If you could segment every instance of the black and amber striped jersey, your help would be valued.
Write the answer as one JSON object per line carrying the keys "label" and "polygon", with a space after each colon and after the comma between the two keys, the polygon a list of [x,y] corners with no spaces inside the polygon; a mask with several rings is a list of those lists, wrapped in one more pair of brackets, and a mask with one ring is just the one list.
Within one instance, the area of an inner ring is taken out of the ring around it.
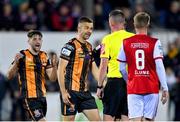
{"label": "black and amber striped jersey", "polygon": [[38,55],[34,55],[27,49],[28,50],[23,50],[19,52],[24,56],[19,60],[18,70],[19,76],[19,81],[21,93],[23,98],[36,98],[45,97],[46,93],[45,82],[45,75],[47,66],[51,65],[50,64],[46,53],[42,51],[40,51]]}
{"label": "black and amber striped jersey", "polygon": [[87,90],[87,76],[90,69],[94,60],[92,56],[92,48],[91,44],[86,41],[85,43],[81,43],[80,41],[75,38],[69,41],[69,42],[65,44],[61,51],[60,58],[67,60],[68,60],[68,64],[67,65],[65,75],[65,85],[66,89],[70,90],[79,91],[83,91]]}

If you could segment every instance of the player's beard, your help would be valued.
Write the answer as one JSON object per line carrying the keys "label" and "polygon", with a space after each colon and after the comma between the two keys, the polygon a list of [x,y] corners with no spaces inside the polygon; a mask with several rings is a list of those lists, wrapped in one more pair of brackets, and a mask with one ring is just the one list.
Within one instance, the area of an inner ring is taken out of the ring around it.
{"label": "player's beard", "polygon": [[84,41],[85,40],[89,39],[89,38],[91,35],[91,33],[84,33],[83,36]]}
{"label": "player's beard", "polygon": [[32,48],[33,51],[37,53],[40,51],[41,47],[41,45],[37,46],[35,44]]}

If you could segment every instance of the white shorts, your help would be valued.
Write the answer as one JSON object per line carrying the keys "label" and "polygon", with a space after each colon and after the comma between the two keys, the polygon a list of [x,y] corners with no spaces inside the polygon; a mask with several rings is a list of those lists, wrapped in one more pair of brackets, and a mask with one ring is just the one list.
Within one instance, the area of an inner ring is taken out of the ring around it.
{"label": "white shorts", "polygon": [[128,112],[129,119],[140,117],[148,118],[150,119],[154,119],[156,115],[159,101],[159,94],[151,94],[143,95],[129,94],[128,97],[128,108],[129,114]]}

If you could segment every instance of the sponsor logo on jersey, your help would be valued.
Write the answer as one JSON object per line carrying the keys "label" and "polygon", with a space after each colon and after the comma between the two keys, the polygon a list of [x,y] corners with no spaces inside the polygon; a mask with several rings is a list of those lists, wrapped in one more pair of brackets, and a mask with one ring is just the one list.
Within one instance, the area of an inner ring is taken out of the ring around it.
{"label": "sponsor logo on jersey", "polygon": [[65,48],[63,48],[61,52],[62,54],[66,56],[70,56],[71,52],[71,51]]}
{"label": "sponsor logo on jersey", "polygon": [[149,76],[150,74],[148,70],[135,70],[135,75],[140,75],[143,76],[141,75],[145,76]]}
{"label": "sponsor logo on jersey", "polygon": [[160,51],[160,55],[163,56],[163,50],[161,45],[158,46],[158,47]]}

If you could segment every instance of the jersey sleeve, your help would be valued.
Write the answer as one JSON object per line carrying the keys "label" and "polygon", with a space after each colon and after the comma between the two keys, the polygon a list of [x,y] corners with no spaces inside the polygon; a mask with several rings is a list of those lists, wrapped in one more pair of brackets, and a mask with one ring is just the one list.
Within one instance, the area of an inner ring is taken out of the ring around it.
{"label": "jersey sleeve", "polygon": [[124,51],[124,47],[123,44],[118,55],[117,60],[120,62],[126,62],[126,56]]}
{"label": "jersey sleeve", "polygon": [[61,50],[60,54],[60,58],[62,58],[66,60],[70,60],[71,57],[75,49],[74,45],[71,43],[66,43]]}
{"label": "jersey sleeve", "polygon": [[163,53],[162,46],[160,40],[158,40],[155,45],[153,54],[153,58],[156,60],[157,59],[162,59],[163,57]]}
{"label": "jersey sleeve", "polygon": [[[20,54],[21,58],[20,57],[19,62],[22,62],[23,58],[25,58],[24,50],[22,50],[18,52]],[[11,63],[12,65],[15,61],[15,58]],[[18,66],[19,68],[19,63]]]}
{"label": "jersey sleeve", "polygon": [[160,60],[155,60],[156,66],[156,70],[159,80],[161,84],[161,87],[164,89],[162,90],[168,91],[167,80],[164,66],[162,60],[158,59]]}
{"label": "jersey sleeve", "polygon": [[104,37],[102,41],[101,48],[101,53],[100,57],[103,58],[109,58],[109,41],[107,37]]}

